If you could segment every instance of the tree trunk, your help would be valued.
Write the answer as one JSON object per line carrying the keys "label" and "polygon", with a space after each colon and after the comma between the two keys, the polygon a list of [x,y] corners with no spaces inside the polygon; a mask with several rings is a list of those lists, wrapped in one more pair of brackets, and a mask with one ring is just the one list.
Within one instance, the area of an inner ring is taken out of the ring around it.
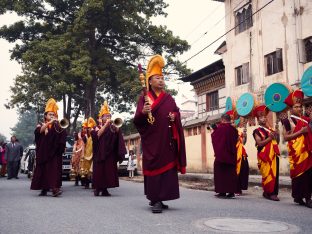
{"label": "tree trunk", "polygon": [[90,117],[94,117],[95,115],[95,97],[97,85],[98,81],[97,82],[97,77],[94,75],[92,80],[90,84],[87,87],[86,94],[85,117],[86,118]]}
{"label": "tree trunk", "polygon": [[70,134],[71,134],[75,131],[77,131],[77,120],[80,114],[82,108],[82,104],[81,106],[80,104],[75,114],[74,115],[74,119],[72,124],[72,128],[70,130]]}

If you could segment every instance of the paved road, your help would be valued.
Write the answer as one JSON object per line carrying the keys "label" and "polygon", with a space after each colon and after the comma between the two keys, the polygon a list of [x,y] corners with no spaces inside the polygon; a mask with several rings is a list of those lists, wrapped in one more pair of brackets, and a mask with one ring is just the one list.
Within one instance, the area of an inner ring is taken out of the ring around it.
{"label": "paved road", "polygon": [[[0,233],[10,234],[15,233],[121,233],[205,233],[220,233],[215,229],[207,228],[206,221],[215,218],[243,218],[281,222],[284,226],[289,224],[289,229],[279,233],[311,233],[312,227],[312,209],[295,205],[289,197],[282,197],[282,201],[276,202],[263,199],[259,190],[259,194],[251,193],[235,199],[216,199],[213,192],[192,190],[181,188],[181,199],[168,202],[170,209],[160,214],[152,214],[143,193],[143,184],[121,180],[121,187],[110,190],[112,197],[93,197],[91,190],[73,186],[73,182],[64,182],[63,188],[64,192],[62,196],[58,198],[37,196],[38,192],[29,190],[30,181],[22,175],[19,180],[7,180],[0,177]],[[236,225],[236,228],[243,228],[239,222],[244,220],[224,221],[224,225],[230,223]],[[260,232],[265,230],[254,224],[254,231]],[[241,231],[235,233],[242,233]]]}

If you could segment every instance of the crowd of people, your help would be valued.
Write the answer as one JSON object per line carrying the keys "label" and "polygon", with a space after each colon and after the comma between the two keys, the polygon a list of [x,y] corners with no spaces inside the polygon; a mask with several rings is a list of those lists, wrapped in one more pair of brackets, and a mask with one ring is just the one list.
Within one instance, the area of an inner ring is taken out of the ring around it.
{"label": "crowd of people", "polygon": [[[149,62],[145,76],[140,74],[143,89],[143,93],[138,100],[136,112],[133,121],[141,137],[143,161],[142,170],[144,178],[144,191],[153,213],[160,213],[169,207],[163,201],[178,199],[180,195],[179,190],[178,173],[186,174],[186,153],[184,136],[179,109],[171,95],[165,92],[165,85],[163,73],[164,61],[160,55],[155,55]],[[81,183],[86,189],[93,188],[93,196],[112,196],[107,189],[119,187],[117,164],[123,161],[127,152],[121,129],[112,120],[108,104],[105,100],[98,115],[97,122],[91,116],[83,122],[81,131],[74,134],[75,142],[73,148],[71,177],[77,186]],[[246,128],[240,133],[233,120],[238,117],[234,109],[222,115],[221,122],[214,126],[211,136],[215,155],[214,168],[214,180],[216,196],[220,198],[233,198],[248,189],[249,166],[247,153],[244,146],[247,140]],[[282,120],[284,140],[288,142],[290,170],[292,182],[292,196],[296,203],[312,208],[311,194],[312,190],[312,134],[309,126],[310,118],[302,116],[302,108],[303,94],[300,90],[296,90],[287,97],[285,102],[289,107],[292,115],[288,118]],[[31,183],[31,190],[40,190],[39,196],[46,196],[50,191],[55,198],[62,194],[62,157],[65,147],[67,133],[58,120],[58,107],[55,99],[50,99],[46,105],[43,123],[38,124],[35,130],[36,156],[36,165]],[[280,138],[280,133],[270,127],[267,119],[268,109],[265,105],[259,105],[254,108],[252,115],[257,118],[259,126],[254,130],[253,135],[257,149],[258,168],[262,176],[263,197],[275,201],[279,201],[278,195],[279,185],[279,160],[280,152],[278,146]],[[17,178],[18,163],[23,151],[16,138],[12,136],[11,143],[6,145],[2,143],[0,148],[2,165],[1,176],[5,176],[6,164],[8,172],[8,179]],[[128,162],[129,177],[133,177],[134,163],[134,152],[130,150]]]}

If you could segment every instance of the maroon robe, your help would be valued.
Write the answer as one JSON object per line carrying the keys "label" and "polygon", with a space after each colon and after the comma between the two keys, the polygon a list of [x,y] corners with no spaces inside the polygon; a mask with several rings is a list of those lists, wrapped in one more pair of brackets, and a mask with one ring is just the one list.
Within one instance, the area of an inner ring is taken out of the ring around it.
{"label": "maroon robe", "polygon": [[[143,156],[144,191],[148,199],[154,202],[160,201],[171,200],[179,198],[179,185],[177,172],[185,173],[186,161],[185,144],[183,130],[181,123],[179,110],[173,98],[168,94],[163,92],[157,97],[154,92],[150,91],[149,96],[153,99],[152,110],[152,114],[155,119],[153,124],[148,123],[147,119],[147,115],[143,114],[142,111],[144,104],[144,96],[140,97],[134,119],[134,123],[139,132],[141,137]],[[175,114],[175,121],[171,124],[168,117],[170,111]]]}
{"label": "maroon robe", "polygon": [[117,162],[124,160],[125,155],[127,152],[125,147],[125,143],[120,128],[118,131],[114,126],[108,125],[101,136],[98,138],[98,129],[91,132],[92,139],[93,143],[93,172],[92,181],[94,189],[99,190],[103,190],[108,188],[119,187],[119,182],[118,173]]}
{"label": "maroon robe", "polygon": [[238,177],[236,171],[237,155],[237,151],[236,146],[238,138],[238,133],[237,129],[233,127],[230,123],[220,123],[211,135],[212,139],[212,143],[215,155],[214,168],[214,176],[215,192],[220,193],[234,193],[239,192],[239,188]]}
{"label": "maroon robe", "polygon": [[67,135],[66,130],[61,129],[58,125],[54,125],[48,129],[48,132],[45,136],[45,133],[40,133],[41,126],[39,126],[35,129],[36,155],[36,165],[30,188],[33,190],[48,190],[58,188],[60,188],[62,184],[62,156],[64,152],[66,144],[66,137]]}

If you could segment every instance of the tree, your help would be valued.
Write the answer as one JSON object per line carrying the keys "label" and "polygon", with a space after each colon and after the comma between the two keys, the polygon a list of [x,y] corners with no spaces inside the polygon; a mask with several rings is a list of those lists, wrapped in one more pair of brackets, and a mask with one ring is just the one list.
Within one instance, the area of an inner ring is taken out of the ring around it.
{"label": "tree", "polygon": [[16,78],[12,91],[10,106],[19,106],[22,110],[31,109],[39,110],[45,100],[52,96],[59,100],[63,100],[64,108],[64,116],[77,118],[83,109],[85,116],[94,116],[104,97],[119,111],[129,110],[135,102],[140,89],[137,71],[137,63],[140,61],[146,64],[146,58],[156,53],[161,54],[166,57],[168,75],[175,74],[185,75],[190,72],[185,66],[175,59],[176,55],[183,52],[189,48],[187,42],[174,36],[172,32],[165,27],[152,25],[150,20],[151,16],[166,15],[164,9],[168,6],[161,0],[116,0],[27,0],[11,1],[0,1],[0,15],[11,10],[26,19],[8,26],[3,26],[0,30],[0,36],[8,41],[17,43],[12,52],[12,58],[23,64],[23,75]]}
{"label": "tree", "polygon": [[0,133],[0,144],[2,142],[6,142],[7,140],[7,139],[4,135]]}
{"label": "tree", "polygon": [[15,135],[22,145],[25,147],[31,144],[34,144],[34,131],[37,124],[37,116],[35,112],[33,111],[26,111],[19,116],[17,124],[10,130],[12,130],[12,134]]}

